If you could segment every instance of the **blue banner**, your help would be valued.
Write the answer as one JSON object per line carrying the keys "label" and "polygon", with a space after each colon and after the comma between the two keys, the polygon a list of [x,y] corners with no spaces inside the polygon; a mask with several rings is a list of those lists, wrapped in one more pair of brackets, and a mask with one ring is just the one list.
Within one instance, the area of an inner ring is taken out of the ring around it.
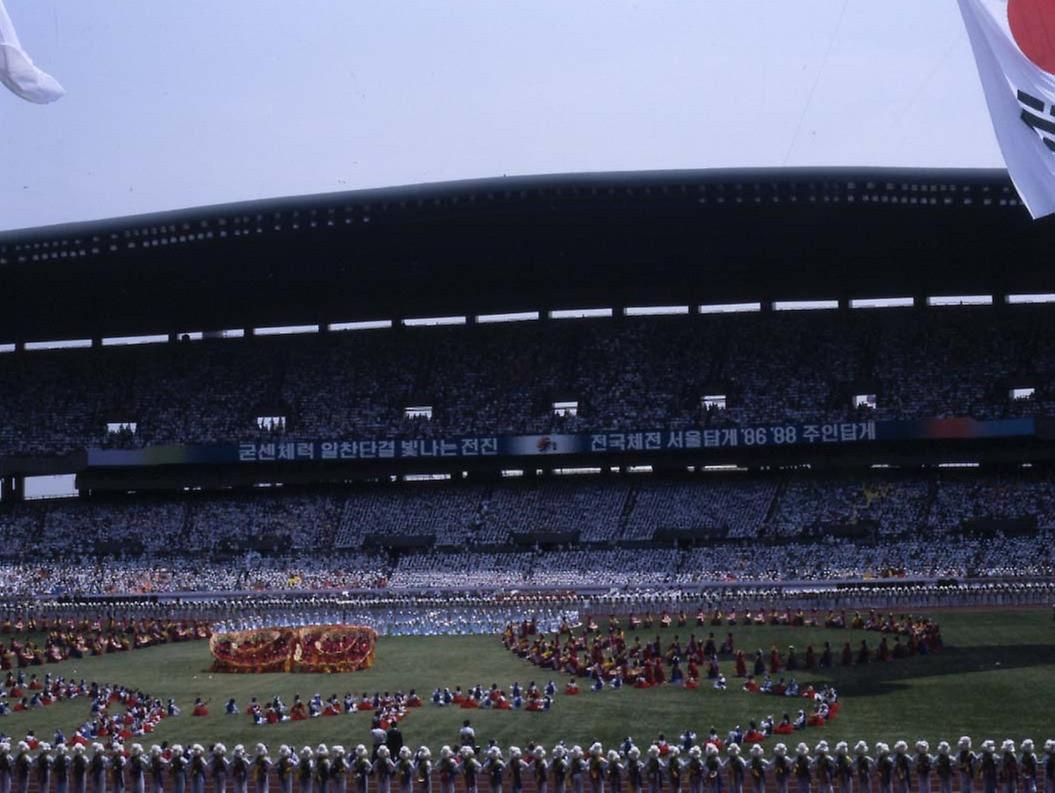
{"label": "blue banner", "polygon": [[526,435],[477,435],[438,439],[354,439],[292,440],[285,437],[249,440],[237,444],[186,446],[157,446],[131,450],[88,449],[89,467],[121,467],[184,464],[269,463],[460,459],[466,460],[501,457],[622,454],[634,452],[661,453],[720,449],[854,444],[911,440],[1008,438],[1035,436],[1037,422],[1032,418],[984,421],[964,418],[907,421],[854,421],[776,424],[763,426]]}

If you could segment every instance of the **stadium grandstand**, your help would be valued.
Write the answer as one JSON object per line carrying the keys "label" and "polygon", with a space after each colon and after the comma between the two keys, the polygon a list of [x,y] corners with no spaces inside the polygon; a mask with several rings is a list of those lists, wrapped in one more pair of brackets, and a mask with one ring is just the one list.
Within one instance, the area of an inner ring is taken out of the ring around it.
{"label": "stadium grandstand", "polygon": [[[0,261],[7,288],[0,292],[0,551],[9,595],[268,590],[681,586],[798,580],[1049,578],[1055,570],[1055,482],[1052,475],[1055,374],[1055,280],[1046,264],[1050,222],[1030,223],[1001,171],[810,170],[624,173],[496,179],[259,202],[0,234]],[[41,478],[65,482],[66,499],[32,497]]]}

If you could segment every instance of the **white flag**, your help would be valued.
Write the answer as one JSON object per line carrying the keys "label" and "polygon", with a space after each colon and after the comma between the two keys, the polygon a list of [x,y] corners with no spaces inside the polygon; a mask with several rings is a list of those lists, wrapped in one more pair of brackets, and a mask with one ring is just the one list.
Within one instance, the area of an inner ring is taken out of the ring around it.
{"label": "white flag", "polygon": [[1021,198],[1035,219],[1055,212],[1055,3],[1050,0],[958,0],[970,41],[995,132],[1010,176]]}
{"label": "white flag", "polygon": [[65,92],[61,85],[51,76],[37,67],[22,48],[12,22],[5,9],[3,0],[0,0],[0,82],[20,97],[34,103],[43,104],[52,102],[63,96]]}

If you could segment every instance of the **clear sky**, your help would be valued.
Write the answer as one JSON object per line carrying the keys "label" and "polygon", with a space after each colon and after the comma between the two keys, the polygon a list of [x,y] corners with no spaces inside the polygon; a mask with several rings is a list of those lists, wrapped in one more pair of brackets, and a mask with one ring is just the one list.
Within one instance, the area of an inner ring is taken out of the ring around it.
{"label": "clear sky", "polygon": [[52,106],[31,106],[0,87],[0,230],[258,198],[463,178],[552,172],[793,165],[1002,166],[956,0],[327,0],[5,0],[28,54],[62,83],[68,95]]}

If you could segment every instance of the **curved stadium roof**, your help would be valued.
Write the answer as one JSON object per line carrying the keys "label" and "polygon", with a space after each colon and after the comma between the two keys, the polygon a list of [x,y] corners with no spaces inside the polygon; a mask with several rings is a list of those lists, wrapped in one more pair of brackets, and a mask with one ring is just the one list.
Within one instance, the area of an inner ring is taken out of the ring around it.
{"label": "curved stadium roof", "polygon": [[960,293],[1055,292],[1050,256],[1055,238],[1055,220],[1031,221],[1003,170],[836,169],[628,172],[496,178],[259,201],[0,233],[0,341],[109,336],[404,317],[601,306],[719,303],[746,300],[866,297]]}

